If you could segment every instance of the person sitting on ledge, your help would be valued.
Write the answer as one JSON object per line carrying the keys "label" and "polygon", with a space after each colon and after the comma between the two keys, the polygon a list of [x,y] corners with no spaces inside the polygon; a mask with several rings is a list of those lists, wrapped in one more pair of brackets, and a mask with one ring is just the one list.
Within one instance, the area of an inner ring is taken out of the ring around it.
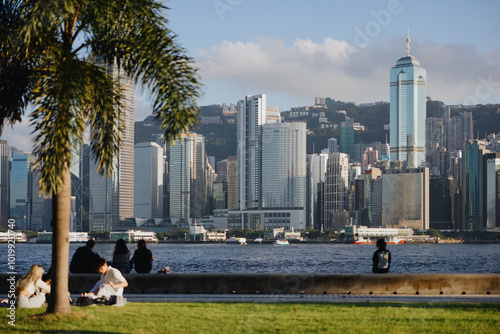
{"label": "person sitting on ledge", "polygon": [[109,300],[111,296],[123,296],[123,292],[124,288],[128,286],[128,282],[123,276],[120,271],[108,265],[105,259],[100,258],[97,263],[98,272],[101,273],[101,278],[88,293],[82,293],[82,297],[97,298],[103,298]]}
{"label": "person sitting on ledge", "polygon": [[124,239],[118,239],[115,246],[115,250],[113,253],[113,267],[121,271],[121,273],[126,274],[130,273],[131,268],[130,267],[130,252],[128,248]]}
{"label": "person sitting on ledge", "polygon": [[388,273],[390,268],[391,258],[391,254],[386,248],[386,243],[384,239],[378,239],[376,245],[378,250],[374,252],[373,257],[373,266],[372,271],[375,273]]}
{"label": "person sitting on ledge", "polygon": [[70,273],[97,273],[95,268],[98,258],[99,260],[99,255],[92,250],[96,242],[92,239],[89,239],[84,247],[79,247],[74,254],[70,264]]}
{"label": "person sitting on ledge", "polygon": [[152,261],[154,261],[153,255],[150,250],[146,248],[146,241],[142,239],[138,241],[137,250],[135,250],[134,255],[132,259],[130,269],[135,263],[135,269],[137,273],[149,273],[152,268]]}
{"label": "person sitting on ledge", "polygon": [[45,283],[42,279],[44,272],[44,268],[37,264],[34,263],[27,275],[17,282],[15,291],[16,299],[16,304],[18,308],[38,308],[43,306],[46,300],[45,294],[49,294],[51,289],[49,285]]}

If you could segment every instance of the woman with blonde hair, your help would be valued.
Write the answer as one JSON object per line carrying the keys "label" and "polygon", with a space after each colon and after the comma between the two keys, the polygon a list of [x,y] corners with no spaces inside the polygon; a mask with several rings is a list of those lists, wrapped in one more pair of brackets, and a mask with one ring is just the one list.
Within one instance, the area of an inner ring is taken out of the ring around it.
{"label": "woman with blonde hair", "polygon": [[17,282],[16,287],[16,301],[17,307],[22,308],[37,308],[42,306],[45,302],[45,294],[50,294],[50,286],[45,283],[42,279],[44,272],[44,268],[37,264],[34,264],[31,268],[27,275],[23,276],[23,278]]}

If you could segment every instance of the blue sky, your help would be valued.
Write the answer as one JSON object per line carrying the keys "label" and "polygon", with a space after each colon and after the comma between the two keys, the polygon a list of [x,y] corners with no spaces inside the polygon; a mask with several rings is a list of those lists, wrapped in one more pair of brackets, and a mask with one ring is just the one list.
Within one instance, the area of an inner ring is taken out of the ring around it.
{"label": "blue sky", "polygon": [[[368,1],[224,0],[173,0],[166,2],[170,28],[178,35],[178,40],[194,60],[204,86],[200,105],[227,103],[235,103],[246,95],[266,93],[269,106],[275,106],[285,110],[291,107],[313,104],[315,95],[359,103],[389,100],[389,71],[399,57],[405,55],[407,29],[410,28],[411,48],[410,53],[418,59],[427,71],[427,95],[449,104],[500,103],[500,19],[500,2],[491,0],[465,1],[398,0]],[[28,129],[26,123],[5,131],[3,136],[12,145],[29,150]],[[136,120],[143,120],[151,111],[148,93],[136,95]]]}

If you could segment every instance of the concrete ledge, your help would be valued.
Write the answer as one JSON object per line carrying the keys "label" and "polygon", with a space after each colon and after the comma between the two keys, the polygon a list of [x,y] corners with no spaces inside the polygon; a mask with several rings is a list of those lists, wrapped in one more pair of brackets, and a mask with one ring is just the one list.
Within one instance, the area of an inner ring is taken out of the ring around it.
{"label": "concrete ledge", "polygon": [[[124,275],[130,285],[125,290],[125,294],[298,294],[362,294],[389,295],[500,295],[500,274],[285,274],[266,274],[196,273],[180,273],[176,274],[128,274]],[[99,279],[100,275],[96,274],[69,274],[69,289],[71,293],[79,293],[89,291]],[[9,289],[8,279],[10,275],[0,274],[0,294],[7,294]],[[18,280],[22,275],[15,275]]]}

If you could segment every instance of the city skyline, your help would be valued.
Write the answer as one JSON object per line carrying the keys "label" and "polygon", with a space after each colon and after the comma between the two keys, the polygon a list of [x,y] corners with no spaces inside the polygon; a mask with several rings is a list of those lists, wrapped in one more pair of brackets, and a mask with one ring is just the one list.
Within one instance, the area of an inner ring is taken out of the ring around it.
{"label": "city skyline", "polygon": [[[172,0],[167,4],[170,9],[167,13],[171,29],[177,33],[179,41],[193,59],[204,85],[204,94],[198,101],[199,105],[234,103],[243,96],[264,91],[268,94],[268,105],[279,107],[281,111],[294,106],[307,105],[314,96],[329,96],[338,100],[360,102],[389,101],[389,74],[386,69],[393,65],[394,59],[405,54],[404,45],[409,26],[413,53],[433,76],[429,77],[427,94],[450,105],[467,102],[500,103],[500,42],[495,36],[500,26],[495,16],[500,3],[493,1],[482,1],[480,5],[473,3],[462,3],[458,6],[449,0],[440,2],[403,0],[375,3],[366,0],[354,3],[321,1],[313,3],[297,1],[278,2],[248,1],[239,0],[189,1]],[[0,138],[25,151],[31,151],[29,122],[27,119],[13,128],[7,127]],[[150,97],[138,90],[136,96],[136,120],[141,120],[151,113]]]}

